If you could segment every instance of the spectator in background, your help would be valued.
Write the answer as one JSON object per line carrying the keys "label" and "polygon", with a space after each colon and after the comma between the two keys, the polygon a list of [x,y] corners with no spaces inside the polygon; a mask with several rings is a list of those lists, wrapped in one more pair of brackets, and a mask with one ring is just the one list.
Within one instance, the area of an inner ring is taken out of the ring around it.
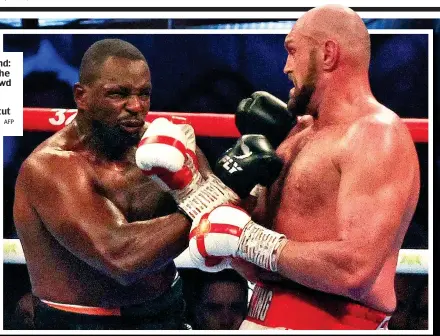
{"label": "spectator in background", "polygon": [[14,319],[16,323],[16,329],[21,330],[31,330],[35,329],[34,320],[34,310],[35,298],[30,291],[21,297],[16,306]]}
{"label": "spectator in background", "polygon": [[428,330],[428,295],[427,278],[425,275],[407,274],[396,274],[395,285],[397,300],[397,307],[389,323],[389,330]]}
{"label": "spectator in background", "polygon": [[[416,295],[415,300],[412,311],[414,312],[412,319],[412,324],[416,330],[428,330],[428,286],[427,281],[422,285],[419,289]],[[425,278],[427,280],[426,275]]]}
{"label": "spectator in background", "polygon": [[30,107],[55,108],[77,108],[73,97],[71,85],[65,81],[60,79],[56,72],[48,71],[49,72],[37,71],[36,72],[32,72],[24,78],[23,85],[23,107]]}
{"label": "spectator in background", "polygon": [[229,269],[216,273],[212,273],[202,272],[195,269],[180,271],[184,282],[184,293],[187,304],[188,322],[194,330],[234,330],[238,329],[246,314],[248,301],[248,282],[233,270]]}

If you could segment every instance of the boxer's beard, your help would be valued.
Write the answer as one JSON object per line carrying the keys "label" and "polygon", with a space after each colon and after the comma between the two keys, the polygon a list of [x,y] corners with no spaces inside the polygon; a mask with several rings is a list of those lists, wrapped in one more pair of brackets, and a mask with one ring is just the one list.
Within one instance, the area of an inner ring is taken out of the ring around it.
{"label": "boxer's beard", "polygon": [[298,93],[295,91],[294,97],[289,99],[287,107],[290,112],[294,115],[302,116],[303,115],[308,114],[308,109],[310,102],[312,96],[315,90],[315,84],[306,84],[300,89]]}
{"label": "boxer's beard", "polygon": [[294,96],[289,99],[287,106],[288,110],[294,114],[301,116],[307,114],[311,114],[309,110],[311,98],[316,88],[316,73],[317,75],[316,66],[316,50],[312,50],[310,54],[310,61],[306,78],[305,78],[303,86],[299,89],[295,89]]}
{"label": "boxer's beard", "polygon": [[133,146],[137,145],[139,142],[141,137],[140,133],[130,133],[126,132],[117,125],[115,126],[109,126],[97,120],[92,120],[93,133],[94,137],[96,140],[96,145],[103,150],[108,157],[112,158],[117,159],[121,157]]}

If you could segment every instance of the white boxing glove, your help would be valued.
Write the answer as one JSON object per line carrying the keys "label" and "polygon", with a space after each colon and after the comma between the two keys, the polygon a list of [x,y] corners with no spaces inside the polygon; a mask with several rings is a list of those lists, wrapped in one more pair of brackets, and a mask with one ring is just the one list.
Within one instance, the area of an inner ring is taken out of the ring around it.
{"label": "white boxing glove", "polygon": [[[191,169],[192,161],[195,156],[189,154],[190,150],[187,147],[187,136],[180,125],[176,125],[165,118],[156,118],[149,126],[142,138],[138,146],[135,157],[137,166],[147,175],[151,176],[160,187],[166,191],[180,191],[192,183],[196,183],[202,180],[200,174],[197,170]],[[191,161],[188,166],[188,160]]]}
{"label": "white boxing glove", "polygon": [[224,204],[217,207],[211,211],[198,216],[193,220],[193,224],[189,236],[189,255],[196,266],[202,264],[208,259],[214,257],[221,257],[225,258],[238,257],[268,270],[273,271],[277,271],[277,265],[279,256],[282,249],[287,241],[285,235],[276,232],[265,228],[252,221],[250,216],[242,209],[232,205]]}
{"label": "white boxing glove", "polygon": [[193,219],[196,215],[210,210],[220,204],[227,202],[239,202],[239,197],[219,179],[211,173],[205,181],[199,172],[197,158],[195,152],[196,147],[194,130],[191,125],[177,118],[173,119],[176,124],[165,118],[157,118],[151,123],[141,139],[136,152],[136,164],[144,173],[150,176],[164,190],[172,195],[181,210]]}
{"label": "white boxing glove", "polygon": [[219,272],[230,267],[231,262],[231,258],[215,257],[206,257],[208,258],[200,259],[195,259],[191,258],[192,261],[195,267],[205,272],[214,273]]}

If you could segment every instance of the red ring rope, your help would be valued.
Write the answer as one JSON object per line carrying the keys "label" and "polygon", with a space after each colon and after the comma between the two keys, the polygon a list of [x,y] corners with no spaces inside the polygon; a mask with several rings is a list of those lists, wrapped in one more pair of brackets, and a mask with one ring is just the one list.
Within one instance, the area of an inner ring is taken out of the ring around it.
{"label": "red ring rope", "polygon": [[[163,117],[170,118],[173,116],[179,116],[187,118],[194,128],[196,135],[198,136],[235,138],[241,136],[235,125],[235,114],[199,113],[167,112],[159,112],[149,111],[146,121],[151,121],[158,117]],[[27,131],[55,131],[59,130],[69,123],[70,123],[77,111],[76,109],[70,109],[30,108],[24,108],[23,123],[23,129]],[[410,131],[414,142],[428,143],[428,119],[410,119],[403,119]]]}

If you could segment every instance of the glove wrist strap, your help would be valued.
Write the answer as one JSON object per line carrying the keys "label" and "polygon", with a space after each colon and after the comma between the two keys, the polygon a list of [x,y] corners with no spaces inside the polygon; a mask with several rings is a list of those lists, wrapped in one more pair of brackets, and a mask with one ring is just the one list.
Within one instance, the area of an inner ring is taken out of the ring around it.
{"label": "glove wrist strap", "polygon": [[278,262],[281,250],[287,241],[285,235],[276,232],[268,229],[252,221],[250,221],[244,228],[240,237],[238,249],[236,256],[241,258],[258,266],[271,271],[276,272],[278,268]]}
{"label": "glove wrist strap", "polygon": [[194,219],[199,214],[209,212],[219,205],[226,203],[238,203],[240,199],[237,194],[225,185],[218,177],[211,173],[208,178],[199,185],[185,198],[178,200],[178,207],[191,218]]}
{"label": "glove wrist strap", "polygon": [[192,179],[190,183],[182,189],[174,190],[170,190],[169,192],[173,197],[176,201],[178,203],[179,203],[189,195],[195,192],[204,182],[203,178],[200,173],[201,172],[195,171]]}

